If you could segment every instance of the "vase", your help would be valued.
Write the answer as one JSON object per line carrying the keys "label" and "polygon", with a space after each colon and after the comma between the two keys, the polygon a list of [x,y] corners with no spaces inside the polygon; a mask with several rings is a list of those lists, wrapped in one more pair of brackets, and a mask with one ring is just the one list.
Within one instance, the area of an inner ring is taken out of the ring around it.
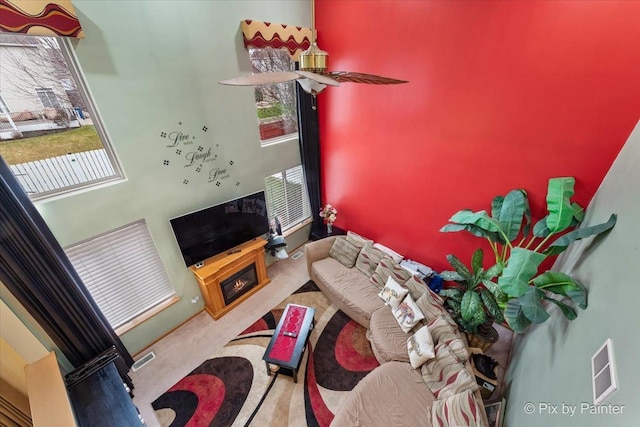
{"label": "vase", "polygon": [[327,229],[327,235],[331,235],[332,233],[332,225],[331,223],[327,223],[326,225]]}

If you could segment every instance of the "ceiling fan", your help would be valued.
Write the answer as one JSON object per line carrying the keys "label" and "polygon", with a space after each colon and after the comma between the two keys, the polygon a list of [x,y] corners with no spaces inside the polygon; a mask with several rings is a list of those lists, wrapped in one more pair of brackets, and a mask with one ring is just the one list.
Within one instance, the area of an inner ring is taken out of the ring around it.
{"label": "ceiling fan", "polygon": [[328,71],[328,53],[318,47],[316,42],[314,2],[312,0],[312,32],[313,42],[309,48],[299,54],[299,71],[267,72],[238,77],[217,82],[224,85],[243,86],[251,86],[271,84],[297,80],[305,91],[315,96],[328,86],[340,86],[340,83],[348,82],[383,85],[407,83],[408,81],[370,74],[342,71]]}

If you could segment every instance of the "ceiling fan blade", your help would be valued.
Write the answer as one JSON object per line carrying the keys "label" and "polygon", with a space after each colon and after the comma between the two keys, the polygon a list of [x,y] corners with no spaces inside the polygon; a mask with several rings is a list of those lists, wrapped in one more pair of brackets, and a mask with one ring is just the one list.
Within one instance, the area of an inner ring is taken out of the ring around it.
{"label": "ceiling fan blade", "polygon": [[347,82],[371,84],[396,84],[407,83],[409,81],[390,78],[371,74],[341,71],[325,72],[323,76],[327,76],[339,82]]}
{"label": "ceiling fan blade", "polygon": [[300,76],[295,72],[290,72],[287,71],[283,72],[267,72],[238,77],[226,80],[219,81],[218,83],[225,85],[242,86],[252,86],[286,82],[298,79]]}
{"label": "ceiling fan blade", "polygon": [[301,70],[295,72],[303,77],[308,79],[313,80],[319,83],[330,86],[340,86],[340,83],[334,79],[326,75],[318,74],[313,72],[305,71],[299,71]]}

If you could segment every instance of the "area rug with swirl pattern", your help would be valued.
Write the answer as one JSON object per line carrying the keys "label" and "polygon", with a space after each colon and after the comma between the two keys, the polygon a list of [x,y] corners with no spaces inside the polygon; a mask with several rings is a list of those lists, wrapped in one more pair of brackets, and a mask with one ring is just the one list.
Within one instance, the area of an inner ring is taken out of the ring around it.
{"label": "area rug with swirl pattern", "polygon": [[[365,334],[366,330],[342,312],[326,298],[313,282],[309,281],[294,293],[244,331],[236,338],[168,390],[152,403],[160,424],[165,427],[246,426],[329,426],[339,405],[360,380],[378,365]],[[287,303],[293,303],[315,308],[315,328],[311,331],[307,347],[302,359],[297,384],[292,377],[281,374],[268,375],[266,366],[262,358]]]}

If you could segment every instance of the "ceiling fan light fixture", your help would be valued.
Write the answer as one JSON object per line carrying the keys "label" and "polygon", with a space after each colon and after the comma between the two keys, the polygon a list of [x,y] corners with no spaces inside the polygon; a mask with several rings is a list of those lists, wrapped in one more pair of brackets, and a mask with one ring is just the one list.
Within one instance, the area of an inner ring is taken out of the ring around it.
{"label": "ceiling fan light fixture", "polygon": [[325,72],[328,68],[328,53],[318,47],[316,41],[307,49],[299,54],[299,64],[300,70],[318,73]]}

